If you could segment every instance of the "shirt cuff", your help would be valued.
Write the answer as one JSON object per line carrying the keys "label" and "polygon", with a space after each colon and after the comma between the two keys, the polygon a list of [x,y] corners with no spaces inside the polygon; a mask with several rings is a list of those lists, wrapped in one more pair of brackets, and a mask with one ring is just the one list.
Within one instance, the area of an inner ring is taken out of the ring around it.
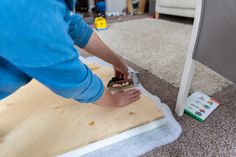
{"label": "shirt cuff", "polygon": [[76,100],[83,103],[93,103],[100,99],[103,94],[104,90],[104,86],[103,83],[99,77],[92,73],[90,69],[88,69],[86,65],[85,65],[88,71],[88,75],[86,79],[81,85],[80,88],[81,92],[80,93],[75,99]]}

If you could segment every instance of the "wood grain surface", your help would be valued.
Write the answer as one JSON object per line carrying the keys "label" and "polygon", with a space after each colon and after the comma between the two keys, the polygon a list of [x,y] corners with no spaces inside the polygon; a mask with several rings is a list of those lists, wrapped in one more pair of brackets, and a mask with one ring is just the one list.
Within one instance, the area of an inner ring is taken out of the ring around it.
{"label": "wood grain surface", "polygon": [[[164,115],[161,110],[157,108],[155,104],[148,97],[142,96],[140,100],[126,107],[117,109],[111,108],[100,107],[93,104],[85,104],[61,97],[53,93],[47,88],[35,80],[26,85],[9,97],[1,101],[0,102],[0,156],[3,157],[24,157],[29,156],[40,157],[55,156],[100,140],[117,134],[130,129],[164,117]],[[113,69],[108,67],[101,67],[95,64],[89,64],[90,68],[99,76],[101,77],[106,86],[108,80],[113,76]]]}

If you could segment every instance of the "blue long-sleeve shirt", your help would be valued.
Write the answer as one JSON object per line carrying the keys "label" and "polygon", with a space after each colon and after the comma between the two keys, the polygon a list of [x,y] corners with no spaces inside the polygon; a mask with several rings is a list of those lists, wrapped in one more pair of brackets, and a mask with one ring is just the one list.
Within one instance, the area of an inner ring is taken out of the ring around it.
{"label": "blue long-sleeve shirt", "polygon": [[[82,48],[87,44],[93,32],[91,28],[86,24],[80,15],[71,13],[75,5],[75,0],[31,0],[33,1],[25,0],[14,1],[8,0],[0,0],[0,31],[0,99],[12,93],[22,85],[26,83],[31,79],[28,78],[35,78],[47,86],[53,91],[62,96],[75,99],[82,102],[93,102],[100,98],[103,92],[103,85],[100,79],[95,75],[91,71],[87,66],[80,62],[77,50],[73,47],[76,45]],[[21,80],[22,83],[16,82],[16,80]],[[21,72],[23,74],[16,75]]]}

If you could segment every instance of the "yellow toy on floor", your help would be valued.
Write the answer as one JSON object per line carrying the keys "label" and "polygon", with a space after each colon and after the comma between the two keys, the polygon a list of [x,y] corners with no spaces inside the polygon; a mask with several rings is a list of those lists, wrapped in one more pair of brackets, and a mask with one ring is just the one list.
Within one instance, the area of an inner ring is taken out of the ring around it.
{"label": "yellow toy on floor", "polygon": [[105,18],[101,17],[96,17],[94,21],[94,28],[98,30],[107,30],[107,23]]}

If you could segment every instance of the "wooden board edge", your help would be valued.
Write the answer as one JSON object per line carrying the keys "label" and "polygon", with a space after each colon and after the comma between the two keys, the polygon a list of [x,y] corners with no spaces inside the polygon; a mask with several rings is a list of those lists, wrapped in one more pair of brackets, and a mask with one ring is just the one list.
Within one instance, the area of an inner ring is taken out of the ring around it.
{"label": "wooden board edge", "polygon": [[163,115],[157,118],[151,119],[141,123],[142,124],[139,124],[135,125],[130,128],[118,131],[118,132],[104,136],[99,137],[98,139],[88,143],[82,143],[80,146],[81,148],[93,143],[98,142],[96,141],[100,141],[107,138],[115,136],[118,134],[122,133],[128,130],[129,130],[142,126],[146,124],[148,124],[154,121],[156,121],[160,119],[163,119],[165,117],[164,114],[165,113],[162,113]]}
{"label": "wooden board edge", "polygon": [[88,154],[102,148],[110,145],[121,141],[127,139],[154,129],[159,127],[163,125],[167,122],[166,118],[162,118],[162,119],[157,120],[135,128],[128,130],[116,135],[99,141],[95,142],[83,147],[79,148],[58,156],[56,157],[76,157]]}

